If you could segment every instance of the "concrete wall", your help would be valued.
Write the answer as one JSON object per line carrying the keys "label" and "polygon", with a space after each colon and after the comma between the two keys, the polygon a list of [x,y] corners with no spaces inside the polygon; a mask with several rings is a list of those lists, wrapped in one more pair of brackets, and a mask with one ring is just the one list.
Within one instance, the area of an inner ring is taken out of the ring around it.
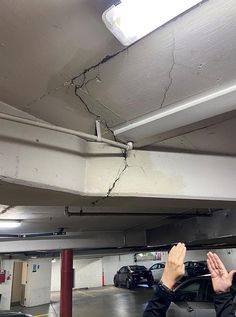
{"label": "concrete wall", "polygon": [[14,260],[3,260],[1,261],[2,263],[1,268],[5,270],[6,270],[6,275],[9,279],[6,280],[5,283],[0,284],[0,294],[2,294],[0,305],[0,310],[8,310],[10,309],[11,301],[12,282],[12,280]]}
{"label": "concrete wall", "polygon": [[51,259],[32,259],[27,261],[28,265],[27,283],[25,286],[25,297],[24,306],[29,307],[46,304],[50,302],[50,298],[51,276]]}
{"label": "concrete wall", "polygon": [[101,287],[102,285],[102,261],[99,257],[99,259],[91,259],[75,260],[74,266],[75,270],[75,288],[96,287]]}
{"label": "concrete wall", "polygon": [[[75,270],[74,281],[74,288],[100,287],[102,286],[102,262],[101,258],[87,259],[82,259],[74,258],[73,266]],[[61,266],[60,259],[57,259],[55,263],[52,263],[51,289],[51,291],[60,291],[60,268]]]}
{"label": "concrete wall", "polygon": [[[236,249],[225,249],[219,250],[221,249],[218,249],[214,250],[210,250],[218,254],[225,264],[225,265],[228,270],[232,270],[234,267],[236,270]],[[185,261],[201,261],[206,260],[206,258],[208,250],[189,250],[191,251],[187,251]],[[145,267],[149,268],[154,264],[160,262],[166,262],[168,254],[167,252],[162,252],[162,257],[161,261],[140,261],[136,262],[137,264],[147,266]]]}
{"label": "concrete wall", "polygon": [[[149,268],[154,264],[160,262],[166,262],[168,254],[167,252],[161,252],[162,256],[161,261],[142,261],[134,262],[134,254],[110,256],[103,257],[102,261],[104,272],[105,281],[105,285],[112,285],[114,276],[119,268],[125,265],[135,264],[139,265],[143,265]],[[236,249],[224,249],[220,250],[211,250],[217,253],[221,258],[225,264],[227,270],[236,269]],[[191,250],[187,251],[185,261],[197,261],[206,260],[206,255],[208,251],[206,250]]]}
{"label": "concrete wall", "polygon": [[61,267],[60,262],[60,258],[57,258],[55,263],[52,263],[51,284],[51,291],[59,291],[60,289],[61,273],[60,271]]}
{"label": "concrete wall", "polygon": [[[131,265],[135,264],[139,265],[143,265],[149,268],[155,263],[160,262],[165,262],[167,258],[168,252],[162,252],[162,257],[160,261],[142,261],[134,262],[134,253],[122,255],[106,256],[101,259],[74,259],[75,277],[75,288],[93,287],[97,287],[102,286],[102,269],[104,272],[104,279],[105,285],[113,285],[113,278],[116,273],[122,266],[127,265]],[[236,267],[236,249],[225,249],[223,250],[211,250],[218,254],[222,259],[225,264],[227,269],[230,270]],[[57,262],[52,264],[52,268],[51,291],[60,291],[60,259],[58,259]],[[187,251],[186,258],[185,260],[188,261],[206,260],[206,255],[208,251],[202,250],[197,250],[195,251]]]}
{"label": "concrete wall", "polygon": [[135,264],[134,259],[134,255],[133,253],[131,254],[121,255],[109,256],[103,257],[102,262],[104,273],[104,279],[105,285],[112,285],[114,276],[119,269],[123,266],[127,265],[131,265]]}

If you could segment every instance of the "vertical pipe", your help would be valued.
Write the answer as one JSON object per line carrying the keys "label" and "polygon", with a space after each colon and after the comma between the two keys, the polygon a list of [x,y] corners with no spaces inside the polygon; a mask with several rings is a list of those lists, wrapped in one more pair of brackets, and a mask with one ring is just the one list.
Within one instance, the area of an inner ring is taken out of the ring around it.
{"label": "vertical pipe", "polygon": [[73,276],[73,250],[71,249],[66,249],[61,251],[61,283],[60,304],[60,317],[72,317],[72,298]]}

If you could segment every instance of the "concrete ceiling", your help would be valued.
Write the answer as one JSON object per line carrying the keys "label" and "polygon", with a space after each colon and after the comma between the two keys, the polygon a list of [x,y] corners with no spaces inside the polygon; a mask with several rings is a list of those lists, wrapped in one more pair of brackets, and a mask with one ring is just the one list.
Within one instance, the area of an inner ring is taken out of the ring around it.
{"label": "concrete ceiling", "polygon": [[[162,216],[158,217],[146,217],[144,211],[140,217],[124,216],[97,217],[91,216],[85,216],[81,217],[77,216],[73,216],[69,217],[64,214],[65,207],[61,206],[17,206],[10,209],[5,213],[1,215],[1,219],[19,219],[23,222],[20,227],[12,230],[6,229],[7,230],[1,229],[1,233],[10,233],[14,232],[16,234],[32,233],[53,232],[58,231],[58,228],[65,228],[66,233],[71,233],[96,232],[103,231],[112,232],[110,231],[142,230],[155,227],[161,224],[165,217]],[[154,211],[163,213],[168,212],[180,213],[187,212],[194,212],[196,211],[185,208],[159,208]],[[70,211],[79,212],[80,210],[80,206],[70,208]],[[86,212],[94,211],[92,209],[86,208]],[[121,208],[116,212],[123,212],[125,211]],[[108,208],[104,208],[100,211],[108,211]],[[137,208],[133,210],[137,213]]]}
{"label": "concrete ceiling", "polygon": [[[111,35],[102,22],[101,15],[112,2],[107,0],[49,0],[11,0],[0,0],[0,101],[24,112],[30,118],[37,118],[56,125],[93,134],[95,130],[95,120],[99,118],[103,124],[103,136],[113,138],[112,131],[121,125],[190,98],[235,84],[236,65],[235,60],[236,8],[234,0],[212,0],[204,1],[198,6],[163,26],[135,44],[126,49]],[[134,144],[138,148],[175,152],[203,153],[232,156],[236,156],[236,145],[233,137],[236,132],[236,112],[232,111],[188,125],[157,135],[153,134],[147,138],[141,135]],[[0,218],[24,219],[20,233],[53,231],[60,227],[65,227],[74,232],[95,231],[143,230],[158,226],[165,220],[145,218],[95,218],[65,218],[64,207],[15,207]],[[1,203],[21,204],[20,196],[28,197],[28,201],[33,203],[35,197],[42,197],[42,205],[51,205],[58,204],[63,206],[67,203],[80,206],[81,200],[89,201],[93,198],[79,198],[74,195],[45,191],[38,189],[25,190],[24,186],[0,183],[2,196]],[[104,208],[121,211],[156,210],[156,201],[149,198],[138,199],[128,200],[119,199]],[[160,203],[158,210],[182,212],[186,211],[186,207],[174,202],[169,206]],[[188,208],[202,207],[193,202]],[[77,91],[79,97],[75,95],[75,85],[81,86]],[[117,139],[123,141],[127,138],[124,135]],[[106,62],[102,59],[110,55]],[[13,196],[17,190],[18,196]],[[73,81],[76,76],[80,77]]]}
{"label": "concrete ceiling", "polygon": [[[93,133],[96,116],[91,114],[74,94],[74,87],[70,85],[71,79],[100,61],[106,56],[121,51],[117,56],[86,73],[85,85],[78,91],[92,113],[99,116],[112,128],[117,125],[188,98],[218,87],[226,86],[235,81],[235,54],[236,44],[235,40],[236,22],[235,18],[236,10],[234,0],[209,0],[157,30],[131,47],[125,50],[105,27],[101,19],[101,14],[111,2],[103,0],[96,1],[88,0],[53,1],[35,0],[11,1],[3,0],[0,4],[0,57],[0,92],[1,100],[46,121],[62,126]],[[219,144],[218,138],[222,132],[222,124],[214,125],[215,139],[209,136],[209,129],[201,129],[201,136],[204,136],[204,144],[199,145],[199,132],[193,132],[181,138],[182,148],[179,139],[174,139],[159,145],[169,147],[203,151],[212,146],[212,152]],[[221,152],[235,154],[235,146],[227,142]],[[231,126],[227,125],[228,133],[234,134],[235,119],[231,120]],[[205,122],[205,127],[212,124],[212,120]],[[82,84],[81,76],[76,84]],[[154,144],[153,136],[148,144]],[[217,152],[222,150],[217,147]]]}

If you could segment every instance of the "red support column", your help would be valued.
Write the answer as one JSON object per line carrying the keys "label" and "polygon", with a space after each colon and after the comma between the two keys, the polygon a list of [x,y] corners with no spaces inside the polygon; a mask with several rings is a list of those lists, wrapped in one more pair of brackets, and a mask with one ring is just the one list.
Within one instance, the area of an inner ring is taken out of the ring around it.
{"label": "red support column", "polygon": [[72,317],[72,298],[73,276],[73,250],[71,249],[65,249],[67,250],[62,250],[61,255],[61,283],[60,304],[60,317]]}

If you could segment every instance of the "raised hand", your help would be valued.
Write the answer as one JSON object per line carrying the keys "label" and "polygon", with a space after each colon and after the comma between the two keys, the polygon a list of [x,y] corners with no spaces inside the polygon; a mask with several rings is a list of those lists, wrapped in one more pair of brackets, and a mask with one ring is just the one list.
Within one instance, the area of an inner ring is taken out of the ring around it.
{"label": "raised hand", "polygon": [[234,273],[236,273],[236,269],[228,273],[223,263],[220,259],[217,254],[210,252],[207,255],[207,262],[208,268],[211,274],[211,277],[214,291],[217,293],[222,293],[227,292],[229,291],[231,286],[232,286],[232,282]]}
{"label": "raised hand", "polygon": [[185,272],[184,261],[186,253],[186,248],[184,243],[179,243],[175,246],[173,246],[169,253],[168,257],[163,274],[162,279],[161,277],[161,282],[168,287],[168,288],[173,289],[177,281],[183,276]]}

